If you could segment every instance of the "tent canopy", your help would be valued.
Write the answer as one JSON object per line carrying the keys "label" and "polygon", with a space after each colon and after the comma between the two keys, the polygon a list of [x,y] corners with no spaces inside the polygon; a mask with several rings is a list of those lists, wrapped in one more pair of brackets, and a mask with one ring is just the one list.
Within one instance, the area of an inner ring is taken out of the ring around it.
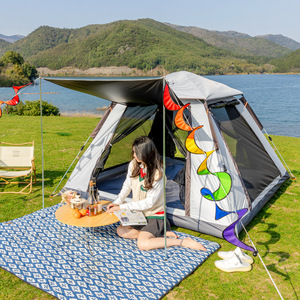
{"label": "tent canopy", "polygon": [[[47,80],[58,85],[81,92],[119,103],[129,105],[134,104],[147,105],[158,104],[162,102],[163,88],[163,83],[164,77],[153,78],[97,78],[93,79],[59,78],[44,78]],[[212,100],[242,95],[241,91],[229,87],[225,85],[208,79],[185,71],[168,74],[165,77],[170,86],[179,98],[184,99],[191,99]]]}
{"label": "tent canopy", "polygon": [[[94,180],[104,196],[109,200],[115,200],[127,173],[127,161],[105,168],[106,162],[113,151],[113,146],[130,134],[139,134],[137,130],[145,124],[145,132],[154,142],[158,149],[166,158],[166,212],[172,224],[224,238],[235,245],[254,252],[254,249],[239,241],[235,235],[235,225],[238,233],[242,228],[240,221],[243,217],[243,225],[248,223],[288,177],[284,167],[262,132],[241,91],[229,87],[225,85],[188,72],[183,71],[170,74],[164,77],[150,78],[113,78],[79,79],[47,78],[47,80],[64,87],[96,96],[113,102],[104,115],[93,134],[93,141],[78,161],[64,188],[78,191],[82,194],[87,193],[90,180]],[[176,156],[178,149],[183,156]]]}

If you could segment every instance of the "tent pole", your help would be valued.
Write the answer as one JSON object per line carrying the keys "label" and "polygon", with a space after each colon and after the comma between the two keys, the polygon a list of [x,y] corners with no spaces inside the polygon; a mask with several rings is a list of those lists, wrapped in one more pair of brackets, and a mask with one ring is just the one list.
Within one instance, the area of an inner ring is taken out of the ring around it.
{"label": "tent pole", "polygon": [[[40,102],[40,108],[41,126],[41,143],[42,161],[42,200],[43,212],[44,210],[44,160],[43,143],[43,131],[42,114],[42,92],[41,81],[41,77],[39,78],[39,82]],[[43,216],[44,218],[45,216],[45,212]]]}
{"label": "tent pole", "polygon": [[164,193],[164,231],[165,249],[165,260],[167,260],[167,246],[166,229],[166,190],[166,163],[165,150],[166,152],[165,145],[165,127],[166,121],[165,110],[165,106],[163,105],[162,104],[163,108],[163,177],[164,189],[163,187]]}

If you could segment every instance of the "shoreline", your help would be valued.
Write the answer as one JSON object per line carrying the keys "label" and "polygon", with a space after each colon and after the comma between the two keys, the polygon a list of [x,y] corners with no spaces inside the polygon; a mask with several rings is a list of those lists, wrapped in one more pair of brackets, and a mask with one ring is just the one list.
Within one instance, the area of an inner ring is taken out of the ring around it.
{"label": "shoreline", "polygon": [[60,76],[85,77],[118,77],[135,76],[139,77],[148,76],[163,76],[170,73],[161,67],[156,67],[155,69],[147,70],[140,70],[136,68],[130,68],[126,66],[114,66],[110,67],[106,67],[90,68],[84,70],[77,68],[70,67],[66,67],[56,70],[52,70],[46,67],[41,67],[37,69],[39,76],[43,77]]}
{"label": "shoreline", "polygon": [[65,117],[99,117],[103,118],[102,117],[108,108],[108,106],[103,106],[105,107],[97,108],[96,108],[94,112],[90,111],[68,111],[60,112],[60,116]]}
{"label": "shoreline", "polygon": [[[114,66],[110,67],[106,67],[90,68],[84,70],[77,68],[70,67],[66,67],[56,70],[52,70],[46,67],[37,68],[40,77],[52,77],[50,76],[59,77],[128,77],[151,77],[164,76],[168,74],[172,73],[160,66],[150,70],[140,70],[136,68],[130,68],[126,66]],[[295,75],[300,74],[299,72],[277,73],[258,73],[233,73],[220,74],[204,75],[199,76],[215,76],[238,75]]]}
{"label": "shoreline", "polygon": [[83,117],[98,118],[102,118],[105,111],[104,112],[99,114],[91,112],[64,112],[60,113],[60,117]]}

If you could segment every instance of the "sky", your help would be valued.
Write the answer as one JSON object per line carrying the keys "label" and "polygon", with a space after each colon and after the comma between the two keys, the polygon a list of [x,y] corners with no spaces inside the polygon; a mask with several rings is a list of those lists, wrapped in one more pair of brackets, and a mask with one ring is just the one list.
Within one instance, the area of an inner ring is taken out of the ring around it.
{"label": "sky", "polygon": [[210,30],[225,31],[231,30],[248,34],[252,36],[268,34],[281,34],[300,42],[300,0],[192,0],[77,0],[10,0],[1,5],[0,18],[0,33],[9,36],[18,34],[26,36],[39,27],[45,25],[60,28],[78,28],[93,24],[104,24],[119,20],[135,20],[143,18],[150,18],[162,22],[185,26],[194,26]]}

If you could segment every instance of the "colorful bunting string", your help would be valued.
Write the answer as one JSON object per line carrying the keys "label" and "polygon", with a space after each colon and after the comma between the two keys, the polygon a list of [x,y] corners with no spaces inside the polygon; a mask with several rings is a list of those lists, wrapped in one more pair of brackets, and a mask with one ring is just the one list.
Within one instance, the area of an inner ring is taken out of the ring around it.
{"label": "colorful bunting string", "polygon": [[14,89],[16,95],[10,100],[8,101],[4,101],[0,100],[0,119],[2,116],[2,111],[1,106],[2,104],[6,104],[9,105],[14,106],[18,104],[20,100],[19,99],[18,91],[23,88],[33,83],[31,82],[25,85],[19,86],[15,86],[11,87]]}

